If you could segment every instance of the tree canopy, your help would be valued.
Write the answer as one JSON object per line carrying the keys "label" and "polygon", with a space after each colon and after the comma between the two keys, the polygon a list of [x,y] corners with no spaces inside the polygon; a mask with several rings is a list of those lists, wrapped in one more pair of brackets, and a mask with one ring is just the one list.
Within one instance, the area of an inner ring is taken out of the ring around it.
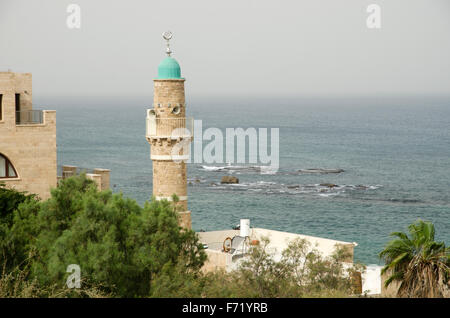
{"label": "tree canopy", "polygon": [[[50,199],[43,201],[21,199],[14,212],[9,211],[5,219],[10,220],[9,227],[5,232],[8,244],[4,248],[8,253],[8,269],[30,262],[29,278],[37,280],[40,285],[45,286],[55,284],[60,288],[64,287],[68,274],[66,270],[68,265],[75,264],[80,265],[83,282],[86,286],[102,286],[104,291],[118,296],[131,297],[151,296],[153,282],[161,275],[170,275],[175,271],[183,273],[199,271],[206,257],[195,233],[190,230],[181,229],[178,225],[177,215],[171,202],[151,200],[141,207],[132,199],[124,198],[122,194],[113,194],[109,191],[99,192],[93,182],[81,175],[63,180],[58,187],[52,190]],[[6,257],[1,261],[6,264]]]}

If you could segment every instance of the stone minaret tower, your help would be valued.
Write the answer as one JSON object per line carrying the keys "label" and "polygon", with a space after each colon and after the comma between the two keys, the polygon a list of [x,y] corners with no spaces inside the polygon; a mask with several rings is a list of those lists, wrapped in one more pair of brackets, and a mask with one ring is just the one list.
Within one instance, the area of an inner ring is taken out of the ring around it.
{"label": "stone minaret tower", "polygon": [[181,77],[181,70],[177,61],[171,57],[171,51],[169,45],[172,33],[166,32],[162,35],[167,42],[167,57],[158,65],[158,76],[154,81],[154,96],[153,109],[147,110],[147,128],[146,137],[151,146],[151,159],[153,163],[153,194],[157,200],[167,199],[171,202],[173,194],[177,195],[179,199],[177,206],[180,226],[191,229],[191,215],[187,205],[187,170],[185,161],[189,158],[189,145],[192,139],[193,118],[186,118],[186,110],[184,86],[185,79]]}

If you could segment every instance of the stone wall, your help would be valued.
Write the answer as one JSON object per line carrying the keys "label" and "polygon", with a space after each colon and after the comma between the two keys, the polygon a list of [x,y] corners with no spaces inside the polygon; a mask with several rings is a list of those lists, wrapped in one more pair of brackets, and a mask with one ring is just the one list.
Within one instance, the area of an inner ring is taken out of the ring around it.
{"label": "stone wall", "polygon": [[179,162],[179,163],[167,160],[153,160],[153,194],[158,197],[170,197],[175,193],[178,197],[187,196],[187,173],[186,164],[183,162]]}
{"label": "stone wall", "polygon": [[32,110],[32,73],[22,73],[4,72],[0,72],[0,94],[3,94],[3,108],[5,108],[5,102],[8,106],[8,109],[12,107],[14,112],[9,114],[15,118],[15,94],[20,94],[20,106],[22,111]]}
{"label": "stone wall", "polygon": [[[186,112],[184,83],[185,79],[172,79],[156,80],[155,78],[154,83],[154,104],[153,104],[157,117],[162,118],[181,118],[185,117]],[[172,109],[176,106],[180,106],[180,113],[177,115],[173,114]]]}
{"label": "stone wall", "polygon": [[73,176],[77,174],[77,169],[79,169],[75,166],[65,165],[63,166],[62,167],[62,179],[68,178]]}
{"label": "stone wall", "polygon": [[[87,173],[86,176],[89,179],[93,180],[97,186],[98,190],[101,191],[105,190],[110,189],[110,170],[106,169],[96,168],[91,173]],[[78,167],[69,165],[62,165],[62,176],[57,178],[60,180],[74,176],[78,174],[80,170]]]}
{"label": "stone wall", "polygon": [[94,174],[88,173],[87,175],[86,173],[86,178],[92,180],[96,185],[98,190],[101,191],[102,183],[102,176],[98,174]]}
{"label": "stone wall", "polygon": [[103,169],[97,168],[92,172],[95,174],[100,175],[100,180],[101,178],[100,185],[100,190],[105,190],[110,189],[110,170],[108,169]]}
{"label": "stone wall", "polygon": [[[187,207],[183,206],[182,212],[178,212],[179,220],[179,225],[184,228],[189,229],[191,229],[192,225],[191,220],[191,213],[190,211],[186,211]],[[185,202],[187,206],[187,202],[185,200]]]}
{"label": "stone wall", "polygon": [[227,253],[222,252],[217,250],[206,249],[205,252],[207,256],[207,259],[204,264],[202,268],[202,271],[207,272],[211,272],[217,270],[221,270],[230,271],[232,262],[232,255]]}
{"label": "stone wall", "polygon": [[[181,139],[171,139],[168,135],[152,137],[149,141],[151,145],[151,154],[153,162],[153,194],[158,200],[163,199],[171,200],[172,195],[175,194],[180,198],[176,208],[179,212],[179,220],[180,226],[187,228],[191,228],[191,213],[188,209],[187,198],[187,169],[186,164],[182,161],[173,161],[171,156],[175,147],[183,148],[180,145]],[[156,115],[158,128],[157,131],[170,131],[173,129],[163,129],[162,125],[177,125],[177,121],[164,121],[164,119],[184,119],[186,115],[185,102],[184,79],[165,79],[163,80],[154,80],[154,102],[153,104]],[[172,112],[175,107],[179,107],[179,111],[176,115]],[[177,152],[178,155],[183,155],[183,150]]]}

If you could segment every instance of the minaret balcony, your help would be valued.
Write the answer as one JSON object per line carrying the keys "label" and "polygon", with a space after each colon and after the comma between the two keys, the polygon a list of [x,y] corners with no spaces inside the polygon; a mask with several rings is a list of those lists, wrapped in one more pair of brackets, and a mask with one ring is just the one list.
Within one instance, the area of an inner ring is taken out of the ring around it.
{"label": "minaret balcony", "polygon": [[192,138],[193,134],[194,123],[194,119],[192,117],[176,118],[159,118],[149,113],[146,122],[146,135],[147,139],[185,139]]}

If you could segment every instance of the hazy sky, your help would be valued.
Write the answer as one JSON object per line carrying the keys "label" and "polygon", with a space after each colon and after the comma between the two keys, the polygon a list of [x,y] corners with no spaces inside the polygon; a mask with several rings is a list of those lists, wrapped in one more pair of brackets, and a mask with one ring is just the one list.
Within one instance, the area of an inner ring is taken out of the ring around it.
{"label": "hazy sky", "polygon": [[[161,36],[163,31],[170,30],[175,34],[172,43],[173,55],[180,63],[186,82],[187,93],[192,96],[274,96],[408,94],[450,94],[450,0],[295,0],[291,1],[235,0],[166,0],[162,1],[148,0],[0,0],[0,69],[33,73],[33,95],[38,96],[110,96],[115,97],[152,96],[152,80],[157,74],[158,63],[164,58],[165,43]],[[81,30],[66,27],[67,5],[75,3],[81,6]],[[381,5],[381,29],[367,29],[367,6],[373,3]]]}

